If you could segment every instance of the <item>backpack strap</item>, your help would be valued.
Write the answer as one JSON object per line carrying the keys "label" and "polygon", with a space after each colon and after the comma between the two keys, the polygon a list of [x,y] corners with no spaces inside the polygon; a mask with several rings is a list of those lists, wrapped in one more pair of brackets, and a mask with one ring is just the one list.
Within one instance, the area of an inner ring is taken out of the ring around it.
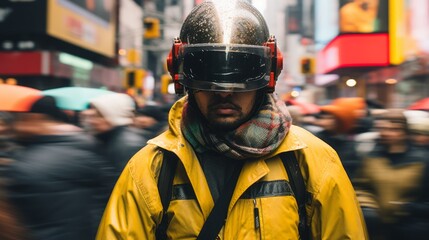
{"label": "backpack strap", "polygon": [[156,240],[168,239],[166,234],[168,226],[168,219],[166,214],[171,198],[172,194],[173,182],[178,161],[179,161],[177,155],[170,151],[162,149],[163,155],[163,159],[160,171],[157,186],[158,184],[158,190],[160,195],[161,201],[163,208],[163,216],[160,224],[156,230]]}
{"label": "backpack strap", "polygon": [[306,187],[304,181],[299,165],[298,161],[295,155],[294,151],[291,151],[280,154],[280,157],[284,165],[288,175],[290,184],[293,191],[298,205],[299,223],[298,227],[300,238],[301,240],[305,240],[309,239],[309,229],[307,223],[307,217],[306,210],[305,206],[309,196],[308,192],[306,191]]}
{"label": "backpack strap", "polygon": [[228,183],[224,188],[221,195],[219,197],[204,224],[196,240],[207,240],[216,239],[218,234],[225,223],[225,218],[226,220],[229,205],[232,197],[241,171],[244,164],[240,162],[235,168],[232,174],[229,178]]}

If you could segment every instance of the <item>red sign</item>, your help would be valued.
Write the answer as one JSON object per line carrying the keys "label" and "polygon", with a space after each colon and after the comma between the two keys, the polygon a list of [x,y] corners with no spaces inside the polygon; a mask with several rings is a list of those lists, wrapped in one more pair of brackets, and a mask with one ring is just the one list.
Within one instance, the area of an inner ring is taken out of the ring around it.
{"label": "red sign", "polygon": [[373,33],[371,34],[355,34],[339,35],[334,39],[318,54],[317,63],[317,73],[334,73],[336,69],[352,67],[367,67],[388,66],[390,65],[389,56],[389,37],[387,33]]}
{"label": "red sign", "polygon": [[38,51],[32,52],[0,52],[0,75],[38,75],[42,74],[43,70],[42,65],[42,52]]}

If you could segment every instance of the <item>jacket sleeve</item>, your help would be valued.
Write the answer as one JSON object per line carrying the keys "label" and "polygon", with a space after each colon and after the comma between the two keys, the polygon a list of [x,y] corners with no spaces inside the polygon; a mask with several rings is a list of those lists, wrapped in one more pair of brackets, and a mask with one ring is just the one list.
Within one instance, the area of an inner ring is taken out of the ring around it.
{"label": "jacket sleeve", "polygon": [[331,161],[330,161],[323,170],[322,179],[319,190],[314,197],[314,214],[311,219],[311,227],[313,235],[313,239],[340,240],[350,239],[357,240],[361,240],[368,239],[365,222],[352,185],[337,155],[335,153]]}
{"label": "jacket sleeve", "polygon": [[111,240],[122,239],[126,240],[137,239],[155,239],[155,233],[156,225],[155,221],[158,221],[162,211],[162,206],[159,201],[159,195],[152,192],[157,192],[156,182],[153,176],[150,172],[150,168],[139,165],[137,168],[137,159],[143,157],[144,153],[140,152],[133,157],[125,168],[115,186],[112,193],[99,226],[96,240]]}

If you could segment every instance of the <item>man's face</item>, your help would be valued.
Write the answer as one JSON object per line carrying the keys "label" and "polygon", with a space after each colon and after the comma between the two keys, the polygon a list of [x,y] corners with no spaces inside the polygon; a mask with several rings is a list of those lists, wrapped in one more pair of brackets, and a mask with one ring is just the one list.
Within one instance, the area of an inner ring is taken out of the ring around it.
{"label": "man's face", "polygon": [[429,134],[426,133],[426,134],[418,132],[412,132],[411,137],[413,143],[419,146],[425,146],[429,147]]}
{"label": "man's face", "polygon": [[323,128],[325,130],[329,132],[335,133],[337,130],[339,124],[340,124],[337,120],[337,118],[333,115],[328,113],[324,113],[319,115],[315,123],[319,126]]}
{"label": "man's face", "polygon": [[86,130],[92,134],[96,134],[106,132],[113,128],[113,126],[103,117],[101,113],[94,108],[91,108],[84,111],[82,111],[80,117],[82,122],[81,122],[85,130]]}
{"label": "man's face", "polygon": [[256,89],[255,91],[243,92],[220,92],[198,91],[194,93],[195,100],[201,112],[209,123],[211,127],[222,130],[232,130],[236,128],[246,121],[251,113],[256,99]]}
{"label": "man's face", "polygon": [[22,112],[18,112],[14,114],[14,121],[12,125],[12,128],[16,138],[21,140],[37,135],[42,135],[47,134],[45,126],[51,122],[47,118],[44,114],[38,113]]}
{"label": "man's face", "polygon": [[389,145],[397,144],[401,144],[405,142],[407,139],[407,134],[406,130],[402,124],[392,122],[388,120],[377,120],[375,123],[375,127],[378,131],[380,135],[380,139],[381,143]]}

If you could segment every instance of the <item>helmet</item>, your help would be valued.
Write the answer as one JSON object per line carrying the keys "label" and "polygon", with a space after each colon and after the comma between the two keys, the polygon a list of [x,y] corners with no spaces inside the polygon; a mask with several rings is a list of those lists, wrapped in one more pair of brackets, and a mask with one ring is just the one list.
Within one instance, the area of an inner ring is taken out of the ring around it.
{"label": "helmet", "polygon": [[183,86],[191,89],[208,91],[241,92],[266,88],[268,92],[273,92],[276,80],[282,69],[283,61],[281,53],[277,47],[275,37],[269,35],[268,27],[262,16],[251,4],[238,0],[233,1],[222,1],[222,3],[207,1],[195,7],[185,20],[181,28],[180,37],[175,39],[172,49],[167,60],[169,71],[174,81],[176,93],[183,94]]}

